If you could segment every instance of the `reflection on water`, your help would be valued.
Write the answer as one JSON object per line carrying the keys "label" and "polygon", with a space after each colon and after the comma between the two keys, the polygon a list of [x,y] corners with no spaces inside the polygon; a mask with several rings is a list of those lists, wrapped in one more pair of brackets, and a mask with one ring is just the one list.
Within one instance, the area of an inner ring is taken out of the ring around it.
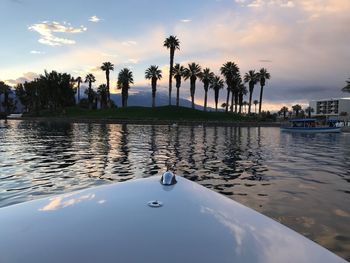
{"label": "reflection on water", "polygon": [[38,210],[41,211],[51,211],[67,207],[72,206],[86,200],[86,201],[91,200],[95,198],[95,194],[89,194],[83,195],[77,198],[71,198],[72,194],[68,194],[62,196],[62,195],[52,198],[51,198],[49,203],[43,207]]}
{"label": "reflection on water", "polygon": [[[177,173],[242,203],[277,220],[310,238],[349,260],[350,256],[350,197],[350,134],[312,134],[280,133],[279,128],[253,128],[186,126],[154,126],[99,124],[83,124],[18,121],[10,120],[6,124],[0,120],[0,207],[38,198],[111,182],[120,182],[132,179],[160,175],[164,170],[166,163],[174,164]],[[53,200],[52,206],[46,208],[68,205],[79,200]]]}

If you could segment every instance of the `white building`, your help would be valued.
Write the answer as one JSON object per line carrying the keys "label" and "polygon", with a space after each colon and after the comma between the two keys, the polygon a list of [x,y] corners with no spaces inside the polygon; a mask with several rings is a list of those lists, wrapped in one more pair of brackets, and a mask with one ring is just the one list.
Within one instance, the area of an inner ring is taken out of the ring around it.
{"label": "white building", "polygon": [[333,99],[328,99],[314,100],[309,102],[309,106],[313,109],[312,116],[338,116],[345,115],[350,116],[350,98],[335,98],[337,99],[331,98]]}

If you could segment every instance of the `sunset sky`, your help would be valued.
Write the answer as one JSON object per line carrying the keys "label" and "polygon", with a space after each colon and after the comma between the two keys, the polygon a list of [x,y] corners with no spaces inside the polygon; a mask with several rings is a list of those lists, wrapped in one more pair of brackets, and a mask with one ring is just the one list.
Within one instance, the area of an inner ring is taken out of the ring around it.
{"label": "sunset sky", "polygon": [[[25,80],[31,80],[46,69],[67,72],[75,76],[84,76],[89,72],[93,73],[98,81],[95,86],[106,81],[103,73],[98,69],[102,62],[109,61],[115,64],[115,70],[111,76],[114,88],[118,71],[124,67],[129,67],[134,72],[135,82],[135,90],[150,89],[149,81],[144,80],[144,70],[151,65],[159,65],[163,70],[163,77],[158,90],[162,92],[167,92],[169,53],[163,46],[164,39],[170,35],[176,35],[181,43],[181,49],[175,53],[175,61],[185,65],[193,61],[218,73],[220,66],[227,61],[235,61],[240,68],[242,75],[249,70],[264,67],[271,73],[272,78],[267,84],[264,95],[265,109],[277,110],[282,106],[298,103],[305,104],[310,99],[350,96],[339,91],[350,76],[350,0],[179,0],[175,1],[153,0],[73,0],[0,0],[0,21],[1,27],[0,58],[0,79],[12,85]],[[197,81],[196,100],[200,103],[203,99],[203,88],[201,83]],[[188,83],[184,83],[180,95],[185,98],[190,97]],[[256,85],[254,98],[258,97],[259,89]],[[224,91],[220,97],[224,101]]]}

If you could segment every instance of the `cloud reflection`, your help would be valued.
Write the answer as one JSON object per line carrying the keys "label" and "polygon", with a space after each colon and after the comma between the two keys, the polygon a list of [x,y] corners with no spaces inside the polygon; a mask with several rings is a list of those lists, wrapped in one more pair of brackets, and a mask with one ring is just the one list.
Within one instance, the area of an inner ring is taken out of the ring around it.
{"label": "cloud reflection", "polygon": [[49,203],[45,206],[39,209],[39,211],[52,211],[71,206],[75,205],[83,201],[87,201],[91,200],[95,198],[95,194],[90,193],[90,194],[83,195],[76,198],[70,198],[72,195],[73,194],[61,196],[53,198],[51,198]]}

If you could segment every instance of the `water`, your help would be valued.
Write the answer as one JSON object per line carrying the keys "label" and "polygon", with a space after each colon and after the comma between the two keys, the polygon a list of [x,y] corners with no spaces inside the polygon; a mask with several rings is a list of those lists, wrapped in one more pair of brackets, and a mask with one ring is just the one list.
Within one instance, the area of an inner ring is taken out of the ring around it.
{"label": "water", "polygon": [[6,206],[30,200],[112,182],[118,182],[161,174],[164,170],[166,163],[173,163],[178,174],[190,179],[277,220],[350,261],[350,134],[305,134],[281,133],[279,128],[255,128],[184,126],[152,126],[105,124],[83,124],[18,121],[11,120],[6,123],[0,120],[0,207]]}

